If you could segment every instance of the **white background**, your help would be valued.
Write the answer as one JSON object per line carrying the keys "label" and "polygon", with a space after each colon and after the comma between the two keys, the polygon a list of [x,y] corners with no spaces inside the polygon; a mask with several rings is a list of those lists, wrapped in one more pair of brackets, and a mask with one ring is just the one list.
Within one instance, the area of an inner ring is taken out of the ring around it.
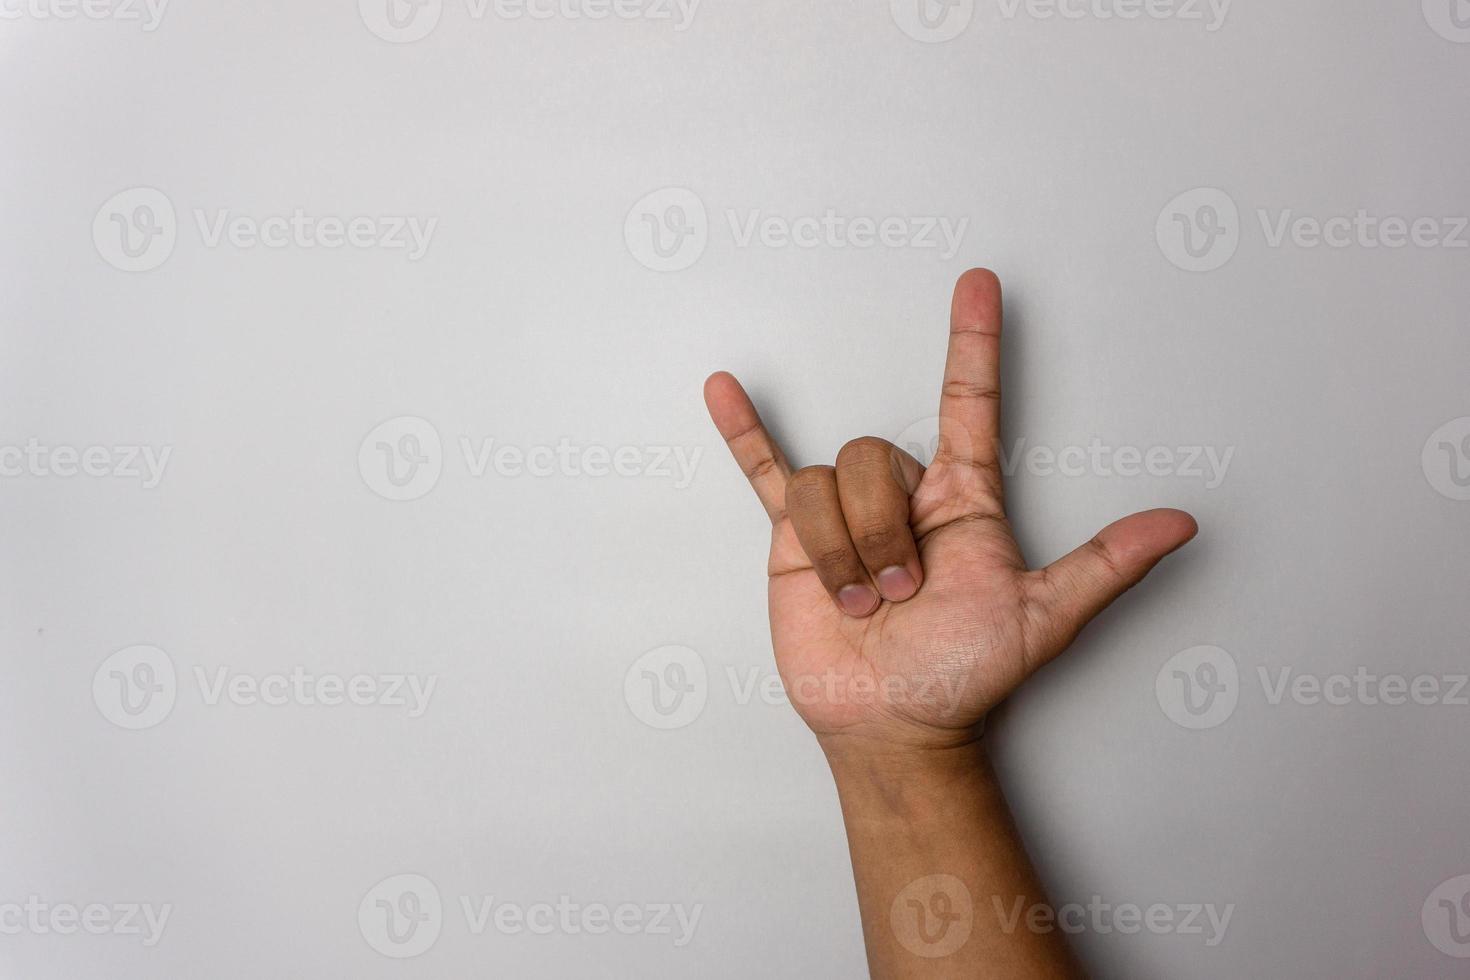
{"label": "white background", "polygon": [[[1467,460],[1426,441],[1470,410],[1469,249],[1272,246],[1258,215],[1452,217],[1470,212],[1470,45],[1449,26],[1450,0],[1237,2],[1224,19],[1047,17],[981,0],[954,39],[932,44],[904,33],[905,6],[704,0],[692,19],[509,18],[450,0],[421,41],[385,41],[351,2],[175,2],[150,32],[138,20],[41,17],[66,0],[29,0],[0,22],[0,446],[170,447],[163,479],[22,472],[1,478],[0,903],[172,905],[162,940],[23,930],[0,938],[4,977],[862,976],[865,959],[831,777],[796,715],[729,682],[772,671],[764,607],[765,519],[702,412],[700,382],[715,368],[741,375],[798,463],[827,462],[849,437],[897,434],[934,413],[952,280],[970,265],[995,267],[1007,286],[1006,437],[1034,446],[1235,447],[1225,479],[1016,472],[1008,499],[1028,559],[1049,562],[1119,515],[1162,504],[1191,510],[1204,530],[993,717],[990,735],[1026,839],[1056,902],[1235,905],[1226,938],[1088,931],[1074,942],[1099,977],[1444,977],[1468,968],[1434,946],[1420,912],[1438,884],[1470,871],[1469,706],[1271,703],[1257,673],[1446,675],[1466,671],[1470,503],[1438,491]],[[429,250],[210,246],[197,226],[229,214],[438,218]],[[437,686],[421,717],[392,706],[208,703],[195,671],[262,678],[300,667],[314,675],[434,674]],[[460,897],[500,902],[703,906],[695,936],[471,933]],[[822,216],[968,219],[961,249],[739,245],[727,215]],[[675,476],[469,473],[460,440],[520,446],[674,447],[703,454],[687,487]],[[1189,730],[1163,711],[1154,683],[1171,656],[1202,644],[1225,649],[1238,667],[1238,706],[1216,727]],[[420,955],[399,961],[373,949],[357,911],[379,881],[422,874],[442,896],[441,935]],[[171,712],[141,731],[114,725],[92,681],[112,653],[141,644],[162,649],[177,670]],[[703,712],[673,731],[648,726],[623,682],[640,655],[668,644],[691,648],[707,668]],[[358,448],[382,421],[423,418],[442,439],[438,483],[417,500],[388,501]],[[1238,208],[1236,253],[1213,272],[1187,272],[1155,228],[1176,195],[1213,187]],[[655,272],[624,224],[637,201],[663,188],[688,188],[705,209],[703,254],[681,271]],[[107,201],[135,187],[158,188],[174,208],[175,247],[149,272],[110,264]]]}

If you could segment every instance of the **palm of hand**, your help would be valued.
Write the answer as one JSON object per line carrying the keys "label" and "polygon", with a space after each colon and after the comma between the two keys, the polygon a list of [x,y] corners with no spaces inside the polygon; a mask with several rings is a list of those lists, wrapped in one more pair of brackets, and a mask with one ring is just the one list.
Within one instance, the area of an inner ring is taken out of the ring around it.
{"label": "palm of hand", "polygon": [[[940,439],[934,465],[926,472],[905,455],[903,468],[923,477],[887,493],[907,496],[905,542],[911,533],[922,583],[903,601],[878,601],[867,615],[850,615],[837,602],[841,580],[824,548],[809,554],[786,507],[793,472],[738,382],[727,374],[715,374],[705,386],[712,417],[773,520],[768,586],[771,629],[778,667],[792,704],[818,736],[853,736],[901,745],[942,747],[970,740],[985,714],[1033,672],[1063,650],[1087,622],[1198,530],[1191,516],[1176,510],[1141,512],[1110,525],[1086,544],[1042,570],[1029,571],[1002,510],[1003,490],[994,451],[999,433],[1000,292],[993,274],[978,269],[964,275],[956,286],[940,415]],[[860,533],[838,534],[850,552]]]}
{"label": "palm of hand", "polygon": [[[930,529],[916,540],[927,578],[917,595],[902,603],[884,603],[867,619],[850,618],[833,602],[785,518],[774,527],[769,569],[769,606],[776,661],[793,704],[811,728],[820,735],[898,730],[913,738],[961,739],[1029,673],[1026,648],[1035,628],[1027,622],[1026,568],[1009,526],[1001,515],[967,514]],[[922,486],[912,502],[915,527],[925,528],[938,512]]]}

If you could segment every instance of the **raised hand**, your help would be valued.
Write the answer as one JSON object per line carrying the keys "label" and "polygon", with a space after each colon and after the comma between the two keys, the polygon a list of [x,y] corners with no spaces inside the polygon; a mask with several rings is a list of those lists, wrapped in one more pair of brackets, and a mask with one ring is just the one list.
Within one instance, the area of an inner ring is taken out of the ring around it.
{"label": "raised hand", "polygon": [[895,747],[946,748],[971,742],[984,715],[1036,670],[1059,654],[1091,619],[1198,531],[1192,516],[1177,510],[1151,510],[1114,522],[1069,555],[1040,570],[1028,570],[1006,519],[998,454],[1000,413],[1001,289],[994,273],[972,269],[955,286],[940,406],[940,433],[934,460],[927,470],[906,453],[879,437],[856,438],[841,449],[834,465],[792,470],[735,377],[717,372],[705,384],[708,412],[770,515],[773,527],[768,569],[771,630],[777,663],[791,701],[830,751],[835,742],[884,743]]}

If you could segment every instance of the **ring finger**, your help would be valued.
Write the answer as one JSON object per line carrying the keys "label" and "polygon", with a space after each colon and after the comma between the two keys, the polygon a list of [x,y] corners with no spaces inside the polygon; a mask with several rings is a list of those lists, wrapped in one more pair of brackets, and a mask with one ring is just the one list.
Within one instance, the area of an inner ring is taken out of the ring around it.
{"label": "ring finger", "polygon": [[794,530],[816,573],[839,608],[848,616],[862,618],[871,615],[878,607],[880,600],[848,531],[839,496],[836,469],[830,466],[813,466],[803,468],[792,475],[786,489],[786,508]]}

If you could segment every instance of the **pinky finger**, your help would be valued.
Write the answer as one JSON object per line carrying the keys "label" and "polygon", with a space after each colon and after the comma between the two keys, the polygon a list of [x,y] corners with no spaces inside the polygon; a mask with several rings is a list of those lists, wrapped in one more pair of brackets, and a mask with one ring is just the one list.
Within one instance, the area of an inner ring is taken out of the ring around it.
{"label": "pinky finger", "polygon": [[748,479],[773,523],[780,521],[785,515],[785,488],[792,471],[783,453],[763,424],[752,402],[738,381],[728,372],[716,372],[705,381],[704,397],[710,415],[717,429],[726,442],[735,460]]}

